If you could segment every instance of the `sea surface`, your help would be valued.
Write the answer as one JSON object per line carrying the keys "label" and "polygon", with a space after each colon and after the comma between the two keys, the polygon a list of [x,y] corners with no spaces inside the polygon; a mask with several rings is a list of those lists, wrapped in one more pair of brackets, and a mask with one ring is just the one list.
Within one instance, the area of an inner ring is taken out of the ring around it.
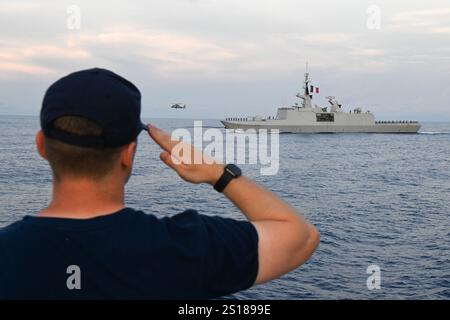
{"label": "sea surface", "polygon": [[[321,245],[307,264],[281,278],[236,294],[231,297],[242,299],[450,299],[450,123],[424,123],[419,134],[286,134],[280,135],[280,165],[278,173],[272,176],[260,176],[260,165],[242,165],[244,173],[281,196],[300,210],[321,232]],[[0,116],[0,227],[5,226],[27,214],[34,214],[47,205],[51,192],[51,174],[46,162],[40,159],[35,150],[34,139],[39,126],[38,118],[26,116]],[[242,214],[224,197],[205,185],[192,185],[184,182],[159,160],[159,149],[144,132],[140,137],[133,176],[127,186],[127,205],[161,217],[175,214],[187,208],[193,208],[204,214],[244,219]],[[149,119],[156,125],[171,131],[177,128],[193,129],[193,119]],[[367,286],[367,268],[373,264],[380,268],[380,289],[369,290]],[[205,126],[220,128],[219,120],[203,120]]]}

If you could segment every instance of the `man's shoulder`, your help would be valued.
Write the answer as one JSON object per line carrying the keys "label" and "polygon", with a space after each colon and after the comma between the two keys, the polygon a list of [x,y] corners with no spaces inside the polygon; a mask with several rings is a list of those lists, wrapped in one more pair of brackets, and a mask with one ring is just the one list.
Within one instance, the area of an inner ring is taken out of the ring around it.
{"label": "man's shoulder", "polygon": [[106,227],[128,233],[134,233],[137,235],[147,235],[151,234],[161,236],[165,235],[174,238],[186,237],[214,232],[223,233],[237,228],[247,233],[251,227],[249,221],[243,221],[227,218],[202,214],[193,209],[188,209],[172,215],[163,216],[157,213],[152,213],[128,207],[123,210],[117,215],[105,216],[92,219],[89,221],[80,221],[65,219],[42,218],[31,216],[26,216],[20,220],[0,229],[0,244],[13,243],[17,243],[21,240],[26,240],[36,234],[47,237],[58,229],[67,229],[75,232],[86,230],[104,229]]}
{"label": "man's shoulder", "polygon": [[26,226],[22,219],[12,223],[0,229],[0,259],[4,259],[4,255],[9,252],[15,248],[21,247],[28,242],[33,241],[33,234],[25,230]]}
{"label": "man's shoulder", "polygon": [[241,220],[215,215],[210,215],[202,214],[192,208],[172,216],[159,219],[165,226],[175,237],[183,236],[187,237],[194,234],[209,237],[214,237],[218,236],[222,239],[235,236],[242,237],[257,238],[257,231],[251,222],[246,220]]}
{"label": "man's shoulder", "polygon": [[20,220],[12,223],[4,227],[0,228],[0,241],[3,240],[16,237],[18,235],[20,235],[22,228],[23,230],[24,224],[23,219]]}
{"label": "man's shoulder", "polygon": [[132,208],[126,208],[130,214],[128,216],[132,221],[138,225],[142,225],[165,226],[169,224],[189,224],[198,221],[203,216],[193,209],[189,209],[172,214],[166,214],[154,213],[147,211],[134,209]]}

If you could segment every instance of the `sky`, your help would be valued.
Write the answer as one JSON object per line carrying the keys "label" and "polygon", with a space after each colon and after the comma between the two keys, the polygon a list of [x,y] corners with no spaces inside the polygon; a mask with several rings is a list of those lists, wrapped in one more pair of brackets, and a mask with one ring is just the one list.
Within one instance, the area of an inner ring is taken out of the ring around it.
{"label": "sky", "polygon": [[[450,121],[450,2],[446,0],[320,0],[310,1],[288,0],[240,0],[80,1],[42,1],[0,0],[0,114],[38,115],[43,95],[48,86],[59,78],[73,71],[95,67],[108,68],[136,84],[142,93],[143,113],[144,117],[213,118],[236,117],[253,115],[274,116],[277,108],[297,102],[295,94],[301,90],[306,61],[314,85],[320,88],[320,94],[314,97],[314,103],[326,107],[326,96],[335,96],[347,110],[359,107],[370,110],[380,120]],[[183,110],[169,108],[172,103],[185,103],[188,107]]]}

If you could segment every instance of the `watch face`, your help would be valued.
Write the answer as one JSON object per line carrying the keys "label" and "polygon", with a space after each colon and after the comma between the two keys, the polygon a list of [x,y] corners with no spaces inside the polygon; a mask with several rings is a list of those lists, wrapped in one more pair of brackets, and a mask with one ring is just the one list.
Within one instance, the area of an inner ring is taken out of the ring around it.
{"label": "watch face", "polygon": [[225,170],[235,177],[239,177],[241,175],[241,171],[240,168],[233,164],[228,164],[225,168]]}

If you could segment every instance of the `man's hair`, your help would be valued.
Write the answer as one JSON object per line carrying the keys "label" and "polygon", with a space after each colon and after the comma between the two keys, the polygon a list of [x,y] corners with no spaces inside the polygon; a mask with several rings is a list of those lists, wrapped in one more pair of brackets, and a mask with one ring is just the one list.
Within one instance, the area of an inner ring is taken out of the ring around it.
{"label": "man's hair", "polygon": [[[64,176],[75,178],[86,178],[95,180],[99,180],[105,176],[111,171],[118,160],[121,151],[124,147],[110,148],[103,148],[99,149],[95,148],[82,147],[71,145],[55,139],[45,137],[45,151],[55,179],[59,180]],[[88,119],[76,116],[64,116],[57,119],[53,122],[53,126],[58,129],[73,134],[79,135],[102,136],[102,128],[94,122]]]}

